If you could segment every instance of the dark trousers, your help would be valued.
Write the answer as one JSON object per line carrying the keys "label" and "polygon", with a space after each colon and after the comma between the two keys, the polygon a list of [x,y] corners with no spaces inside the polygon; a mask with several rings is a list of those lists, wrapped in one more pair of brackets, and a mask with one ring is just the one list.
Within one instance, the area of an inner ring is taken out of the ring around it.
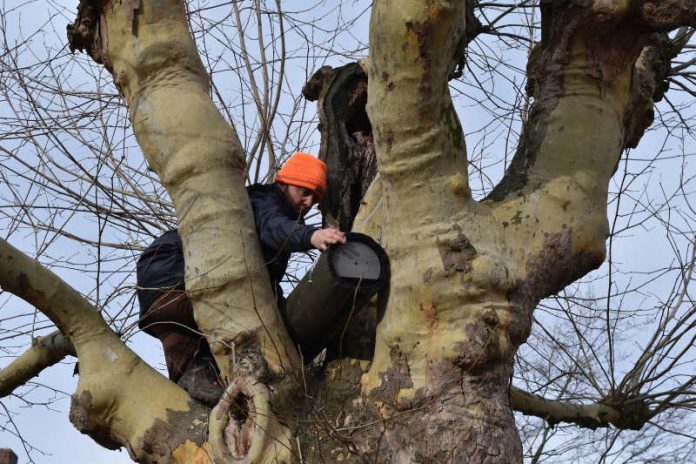
{"label": "dark trousers", "polygon": [[163,293],[139,319],[139,327],[146,332],[158,338],[162,344],[169,376],[172,381],[177,382],[186,371],[193,365],[196,360],[203,359],[211,363],[212,357],[208,343],[202,335],[193,317],[193,310],[191,302],[183,290],[171,290]]}

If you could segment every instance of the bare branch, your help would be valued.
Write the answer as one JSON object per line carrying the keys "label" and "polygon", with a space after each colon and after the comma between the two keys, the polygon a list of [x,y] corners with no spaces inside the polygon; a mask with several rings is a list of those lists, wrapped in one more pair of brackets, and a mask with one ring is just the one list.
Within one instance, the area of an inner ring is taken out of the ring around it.
{"label": "bare branch", "polygon": [[57,330],[49,335],[37,338],[32,343],[31,347],[5,367],[0,372],[0,398],[11,394],[14,390],[39,374],[42,370],[55,364],[69,355],[76,356],[75,351],[68,338]]}

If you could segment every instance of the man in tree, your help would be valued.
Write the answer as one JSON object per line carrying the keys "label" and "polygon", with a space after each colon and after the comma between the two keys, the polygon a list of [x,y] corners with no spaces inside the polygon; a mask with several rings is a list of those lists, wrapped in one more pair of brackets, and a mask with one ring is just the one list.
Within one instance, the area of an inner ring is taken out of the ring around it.
{"label": "man in tree", "polygon": [[[175,229],[157,238],[144,252],[137,263],[138,295],[141,313],[139,327],[162,342],[169,378],[187,390],[192,397],[212,406],[217,402],[223,390],[218,380],[218,371],[207,343],[194,319],[192,304],[185,292],[183,243]],[[313,248],[323,251],[332,245],[346,242],[345,233],[333,228],[324,229],[304,224],[304,217],[314,204],[319,203],[326,191],[326,167],[324,162],[309,154],[296,152],[277,173],[275,183],[251,185],[247,189],[254,216],[255,226],[278,305],[284,307],[285,301],[280,284],[286,270],[291,253],[306,251]]]}

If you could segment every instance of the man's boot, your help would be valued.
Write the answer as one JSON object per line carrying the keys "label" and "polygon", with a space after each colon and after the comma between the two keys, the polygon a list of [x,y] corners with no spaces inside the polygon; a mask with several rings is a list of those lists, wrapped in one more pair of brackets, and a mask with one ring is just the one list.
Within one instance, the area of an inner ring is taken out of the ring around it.
{"label": "man's boot", "polygon": [[187,391],[191,397],[210,406],[214,406],[222,395],[223,389],[219,381],[217,368],[206,340],[200,333],[193,317],[193,309],[189,299],[182,291],[170,291],[162,294],[142,316],[139,325],[143,330],[159,339],[163,347],[169,378]]}
{"label": "man's boot", "polygon": [[191,397],[212,407],[216,404],[224,390],[219,382],[217,369],[213,358],[209,354],[208,346],[201,347],[206,341],[200,335],[193,333],[178,332],[160,334],[170,379],[186,390]]}
{"label": "man's boot", "polygon": [[212,358],[200,358],[180,377],[177,384],[186,390],[191,397],[211,407],[215,406],[223,394],[224,390],[219,380],[218,372]]}

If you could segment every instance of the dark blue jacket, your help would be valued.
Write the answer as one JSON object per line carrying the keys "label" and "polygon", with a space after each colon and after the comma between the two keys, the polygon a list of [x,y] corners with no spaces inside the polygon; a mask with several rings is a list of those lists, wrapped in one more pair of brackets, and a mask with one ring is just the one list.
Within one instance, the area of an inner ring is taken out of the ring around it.
{"label": "dark blue jacket", "polygon": [[[253,211],[256,231],[260,241],[265,262],[267,266],[272,284],[279,296],[283,296],[279,284],[284,276],[291,253],[310,250],[312,246],[310,241],[311,235],[319,228],[305,225],[303,220],[295,211],[283,192],[275,184],[258,184],[246,187]],[[184,263],[182,242],[176,230],[167,232],[153,241],[142,254],[137,263],[137,293],[142,315],[155,300],[165,291],[171,289],[184,290]]]}

